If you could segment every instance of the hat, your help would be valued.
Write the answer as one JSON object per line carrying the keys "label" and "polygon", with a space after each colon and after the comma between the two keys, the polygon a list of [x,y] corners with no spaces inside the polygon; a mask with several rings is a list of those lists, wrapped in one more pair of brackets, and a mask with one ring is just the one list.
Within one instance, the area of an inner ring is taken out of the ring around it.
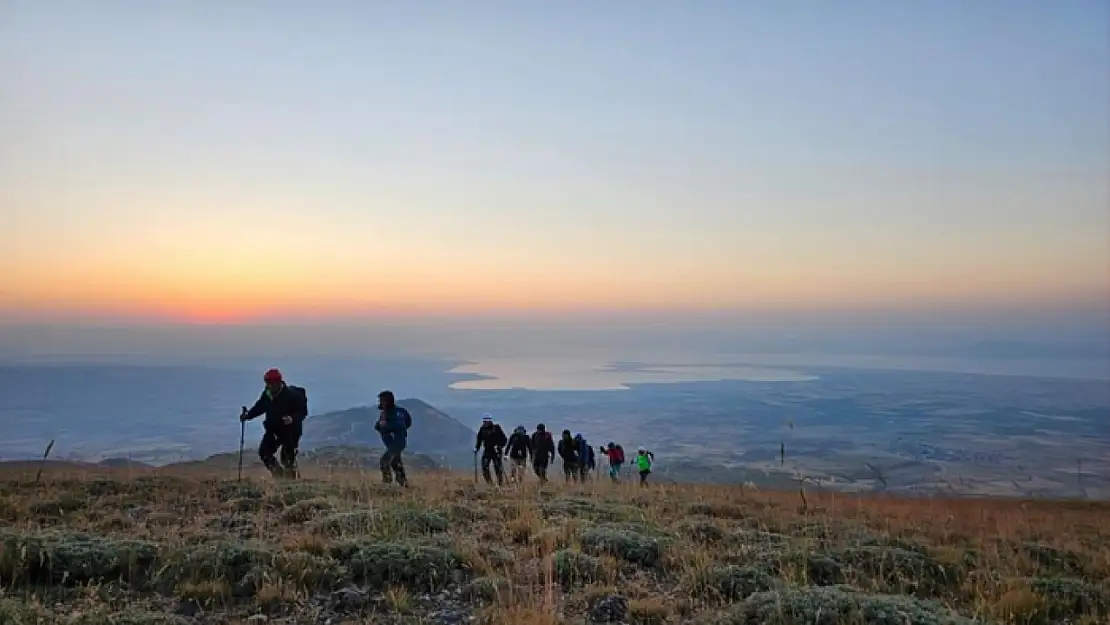
{"label": "hat", "polygon": [[483,423],[492,423],[493,421],[492,415],[488,413],[484,413],[481,418]]}
{"label": "hat", "polygon": [[279,369],[275,368],[271,368],[265,372],[264,377],[264,382],[268,384],[273,383],[279,383],[283,381],[283,376]]}

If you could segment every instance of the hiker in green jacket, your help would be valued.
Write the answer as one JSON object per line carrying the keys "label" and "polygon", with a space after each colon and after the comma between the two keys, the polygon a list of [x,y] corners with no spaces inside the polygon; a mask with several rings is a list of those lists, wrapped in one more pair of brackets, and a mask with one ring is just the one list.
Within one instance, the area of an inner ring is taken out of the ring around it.
{"label": "hiker in green jacket", "polygon": [[646,485],[648,476],[651,472],[651,468],[653,463],[654,457],[653,453],[649,451],[644,447],[640,445],[635,461],[636,466],[639,472],[641,486]]}

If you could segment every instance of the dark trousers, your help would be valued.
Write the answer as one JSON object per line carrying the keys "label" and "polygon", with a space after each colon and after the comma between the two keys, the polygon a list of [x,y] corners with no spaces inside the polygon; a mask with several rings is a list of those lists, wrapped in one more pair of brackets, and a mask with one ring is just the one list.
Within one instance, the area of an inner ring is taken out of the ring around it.
{"label": "dark trousers", "polygon": [[391,483],[395,474],[397,483],[403,486],[407,485],[407,479],[403,465],[402,458],[403,447],[399,448],[395,447],[387,447],[380,459],[380,467],[382,474],[384,483]]}
{"label": "dark trousers", "polygon": [[640,481],[640,485],[646,485],[648,477],[651,472],[649,468],[645,470],[639,470]]}
{"label": "dark trousers", "polygon": [[497,477],[498,484],[503,484],[504,479],[502,459],[500,455],[485,455],[484,453],[481,463],[483,477],[486,483],[491,483],[490,463],[492,463]]}
{"label": "dark trousers", "polygon": [[541,482],[547,482],[547,473],[548,463],[547,459],[535,460],[533,463],[534,472]]}
{"label": "dark trousers", "polygon": [[572,481],[577,481],[579,473],[578,463],[576,461],[564,459],[563,462],[563,467],[565,478],[568,483]]}
{"label": "dark trousers", "polygon": [[[299,442],[302,433],[300,427],[266,427],[258,451],[259,457],[270,472],[277,477],[296,477],[296,460]],[[276,454],[280,454],[280,464],[277,458]]]}

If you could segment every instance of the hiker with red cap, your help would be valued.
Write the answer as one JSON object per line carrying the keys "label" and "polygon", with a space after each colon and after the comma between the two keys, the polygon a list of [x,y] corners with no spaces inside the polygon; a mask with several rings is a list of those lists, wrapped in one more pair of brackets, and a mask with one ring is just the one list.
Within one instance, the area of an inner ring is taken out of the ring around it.
{"label": "hiker with red cap", "polygon": [[[276,368],[266,371],[263,378],[265,388],[255,405],[242,415],[241,420],[246,421],[265,415],[263,424],[264,432],[258,452],[263,463],[274,476],[280,478],[284,477],[297,478],[296,459],[299,442],[302,434],[302,424],[308,413],[307,397],[304,388],[286,384],[280,371]],[[280,463],[275,456],[280,452]]]}

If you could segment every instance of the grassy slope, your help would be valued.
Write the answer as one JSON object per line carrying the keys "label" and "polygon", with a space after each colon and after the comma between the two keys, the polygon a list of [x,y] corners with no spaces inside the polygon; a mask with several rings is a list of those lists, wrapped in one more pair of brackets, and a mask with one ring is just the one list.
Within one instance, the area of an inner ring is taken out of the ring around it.
{"label": "grassy slope", "polygon": [[1083,502],[915,499],[806,493],[753,491],[724,486],[599,484],[537,488],[533,477],[524,487],[495,490],[474,486],[468,474],[416,473],[412,490],[382,486],[376,473],[310,471],[302,483],[274,484],[256,470],[240,485],[225,470],[47,469],[36,484],[33,470],[7,469],[0,476],[0,623],[236,623],[262,612],[274,623],[454,622],[471,615],[483,623],[582,623],[612,607],[631,623],[956,623],[965,617],[1000,623],[1106,623],[1110,612],[1110,504]]}

